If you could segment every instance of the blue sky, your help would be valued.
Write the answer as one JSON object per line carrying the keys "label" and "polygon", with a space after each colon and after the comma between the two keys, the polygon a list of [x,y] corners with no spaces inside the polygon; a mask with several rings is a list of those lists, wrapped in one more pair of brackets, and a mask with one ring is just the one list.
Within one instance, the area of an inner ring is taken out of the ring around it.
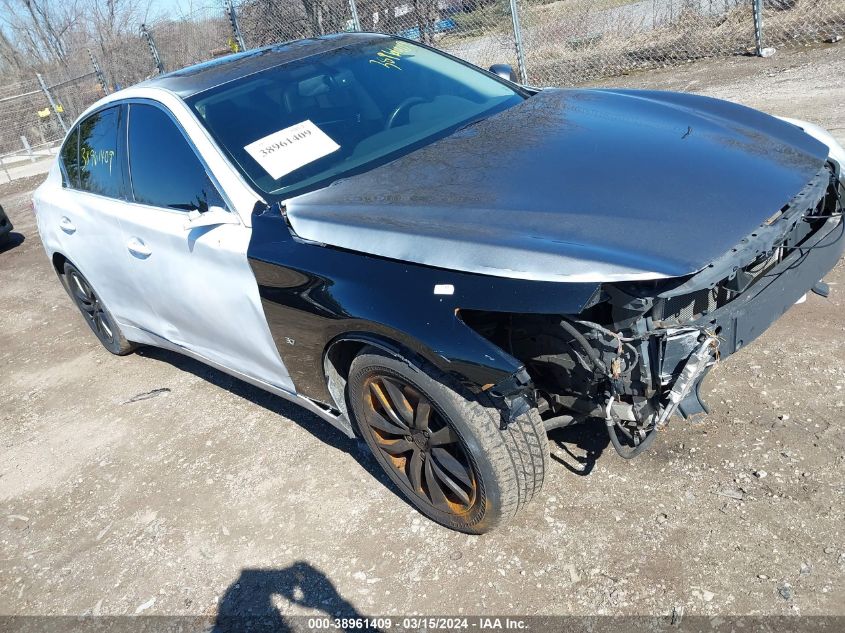
{"label": "blue sky", "polygon": [[149,0],[149,5],[153,13],[160,11],[172,14],[177,14],[181,11],[188,12],[192,6],[195,9],[207,7],[211,6],[215,7],[219,7],[222,12],[222,1],[208,0],[201,1],[193,0]]}
{"label": "blue sky", "polygon": [[[188,12],[193,8],[194,10],[208,8],[219,9],[221,13],[224,10],[222,0],[147,0],[147,4],[150,8],[150,18],[161,13],[168,13],[172,15],[179,15],[180,12]],[[6,23],[5,15],[0,12],[0,26]]]}

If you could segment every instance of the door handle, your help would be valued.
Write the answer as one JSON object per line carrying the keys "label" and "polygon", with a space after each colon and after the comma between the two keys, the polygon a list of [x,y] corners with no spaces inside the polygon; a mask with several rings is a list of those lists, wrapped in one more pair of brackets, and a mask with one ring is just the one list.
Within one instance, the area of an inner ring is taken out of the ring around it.
{"label": "door handle", "polygon": [[151,255],[152,251],[140,238],[132,237],[127,244],[127,247],[130,253],[139,258],[145,259]]}
{"label": "door handle", "polygon": [[60,220],[59,225],[62,231],[68,234],[73,234],[77,230],[75,226],[68,217],[62,216]]}

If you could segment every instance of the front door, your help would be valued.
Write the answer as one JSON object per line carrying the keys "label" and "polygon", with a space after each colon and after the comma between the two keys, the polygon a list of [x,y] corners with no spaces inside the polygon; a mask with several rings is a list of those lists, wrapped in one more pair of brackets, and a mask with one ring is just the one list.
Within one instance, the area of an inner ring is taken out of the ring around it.
{"label": "front door", "polygon": [[[203,164],[173,118],[160,106],[144,103],[129,103],[127,137],[131,194],[132,201],[121,218],[126,251],[136,285],[151,310],[141,327],[216,364],[287,391],[294,391],[293,386],[270,335],[253,273],[246,256],[251,230],[242,224],[209,177]],[[222,207],[230,212],[226,223],[202,227],[190,226],[190,211],[204,212],[213,207]]]}

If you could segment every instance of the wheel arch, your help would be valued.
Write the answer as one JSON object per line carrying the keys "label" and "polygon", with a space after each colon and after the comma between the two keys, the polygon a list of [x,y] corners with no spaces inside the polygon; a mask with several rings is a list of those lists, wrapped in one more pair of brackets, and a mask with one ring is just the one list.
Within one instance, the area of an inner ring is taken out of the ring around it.
{"label": "wheel arch", "polygon": [[55,270],[60,277],[64,277],[64,267],[67,262],[74,263],[62,253],[56,250],[51,257],[51,261]]}
{"label": "wheel arch", "polygon": [[[339,333],[325,345],[322,357],[322,368],[326,388],[336,407],[351,423],[354,416],[350,415],[346,397],[346,386],[351,365],[356,356],[366,347],[374,347],[417,368],[426,364],[450,375],[470,393],[488,392],[496,395],[511,413],[516,414],[522,405],[513,407],[513,402],[502,397],[516,395],[521,398],[531,381],[523,365],[516,358],[510,372],[483,364],[493,358],[477,358],[473,369],[477,375],[470,375],[465,361],[457,361],[430,348],[420,341],[397,331],[393,337],[389,332],[383,333],[361,330]],[[461,321],[464,331],[473,341],[480,342],[489,349],[495,349],[508,358],[505,352]]]}
{"label": "wheel arch", "polygon": [[424,356],[396,340],[384,335],[361,331],[353,331],[336,336],[325,347],[322,360],[323,370],[328,391],[338,409],[351,423],[353,418],[349,413],[346,400],[346,386],[349,370],[354,359],[365,347],[374,347],[383,351],[396,358],[414,363],[429,362]]}
{"label": "wheel arch", "polygon": [[76,268],[76,264],[60,251],[54,251],[50,257],[51,262],[62,286],[69,295],[71,295],[71,290],[64,272],[65,265],[69,263]]}

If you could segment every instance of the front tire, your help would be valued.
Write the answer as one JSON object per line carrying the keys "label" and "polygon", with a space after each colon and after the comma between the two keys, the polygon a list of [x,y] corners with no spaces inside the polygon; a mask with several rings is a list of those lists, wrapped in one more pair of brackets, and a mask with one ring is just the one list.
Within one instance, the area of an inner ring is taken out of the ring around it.
{"label": "front tire", "polygon": [[384,471],[419,511],[442,525],[462,532],[478,534],[486,532],[514,517],[541,490],[548,462],[548,442],[544,426],[535,409],[503,425],[501,412],[484,393],[474,397],[448,376],[429,366],[418,367],[405,360],[393,357],[373,348],[367,348],[351,364],[347,386],[347,393],[358,429]]}
{"label": "front tire", "polygon": [[129,354],[137,348],[136,344],[131,342],[126,339],[115,320],[87,280],[75,266],[68,262],[64,266],[64,277],[69,292],[74,302],[92,331],[104,347],[113,354],[121,356]]}

